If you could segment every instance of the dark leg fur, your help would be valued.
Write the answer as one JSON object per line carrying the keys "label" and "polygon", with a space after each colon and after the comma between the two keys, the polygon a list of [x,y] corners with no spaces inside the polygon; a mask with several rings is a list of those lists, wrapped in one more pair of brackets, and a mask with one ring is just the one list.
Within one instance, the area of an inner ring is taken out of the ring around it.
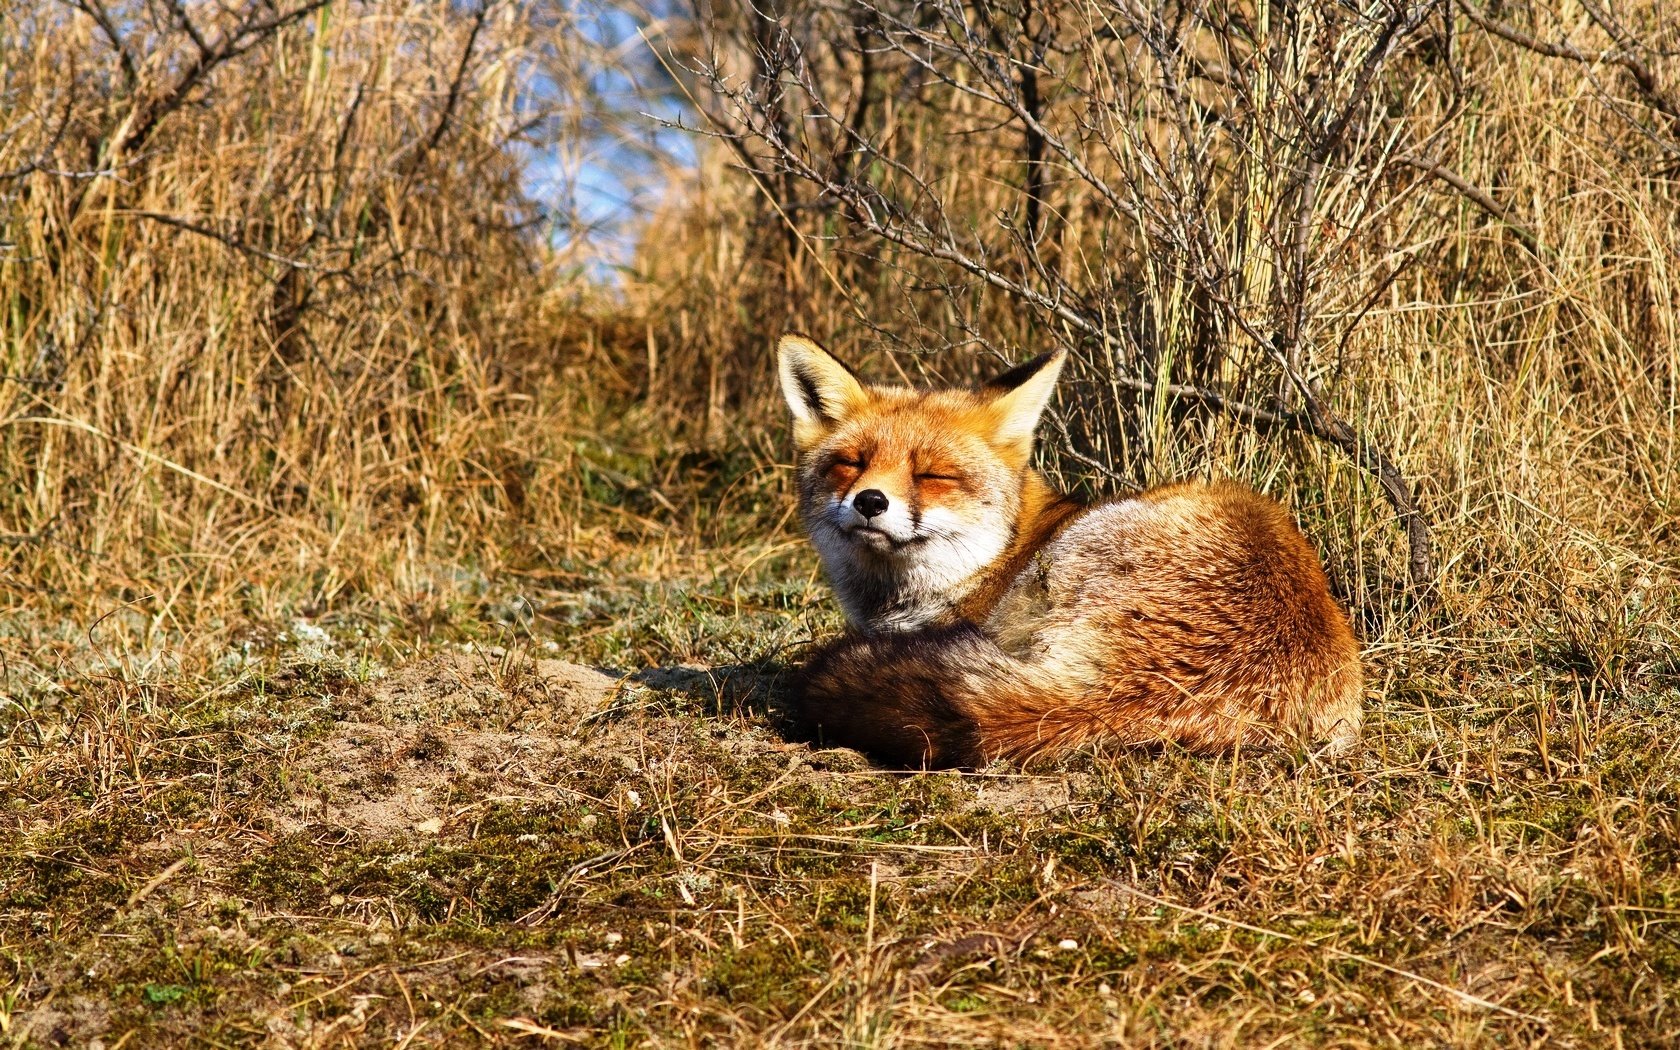
{"label": "dark leg fur", "polygon": [[881,762],[905,768],[969,767],[985,763],[976,722],[966,709],[961,686],[963,673],[980,670],[997,651],[973,625],[964,625],[876,637],[846,636],[819,649],[793,681],[793,710],[802,730],[819,744],[852,747]]}

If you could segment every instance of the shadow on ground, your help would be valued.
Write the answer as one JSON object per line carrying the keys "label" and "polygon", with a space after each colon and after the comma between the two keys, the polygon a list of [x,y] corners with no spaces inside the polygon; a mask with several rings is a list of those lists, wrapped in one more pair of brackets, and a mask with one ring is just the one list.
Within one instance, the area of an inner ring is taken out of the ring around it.
{"label": "shadow on ground", "polygon": [[779,728],[786,728],[790,725],[785,705],[785,685],[790,669],[782,665],[750,664],[732,664],[706,668],[685,666],[651,667],[627,674],[626,680],[657,691],[679,694],[692,701],[700,713],[716,717],[760,716]]}

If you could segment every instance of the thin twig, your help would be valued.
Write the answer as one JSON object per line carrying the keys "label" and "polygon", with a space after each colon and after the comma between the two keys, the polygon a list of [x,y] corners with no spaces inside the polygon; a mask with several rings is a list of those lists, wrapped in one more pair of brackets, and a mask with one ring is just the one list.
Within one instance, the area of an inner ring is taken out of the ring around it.
{"label": "thin twig", "polygon": [[138,209],[132,209],[121,213],[155,222],[214,240],[233,250],[298,270],[308,271],[326,276],[343,276],[350,272],[344,268],[324,267],[303,260],[269,251],[251,244],[235,236],[178,216]]}
{"label": "thin twig", "polygon": [[1489,192],[1473,184],[1455,171],[1436,159],[1408,153],[1396,154],[1396,160],[1426,173],[1451,187],[1502,224],[1536,256],[1548,256],[1552,254],[1533,230],[1513,217],[1510,210],[1493,198]]}
{"label": "thin twig", "polygon": [[1546,41],[1487,15],[1469,0],[1458,0],[1459,7],[1474,24],[1493,35],[1540,55],[1588,64],[1612,64],[1628,71],[1646,104],[1671,118],[1680,120],[1680,102],[1663,90],[1650,68],[1634,53],[1632,43],[1588,0],[1582,2],[1593,21],[1616,39],[1618,46],[1612,50],[1585,50],[1565,41]]}

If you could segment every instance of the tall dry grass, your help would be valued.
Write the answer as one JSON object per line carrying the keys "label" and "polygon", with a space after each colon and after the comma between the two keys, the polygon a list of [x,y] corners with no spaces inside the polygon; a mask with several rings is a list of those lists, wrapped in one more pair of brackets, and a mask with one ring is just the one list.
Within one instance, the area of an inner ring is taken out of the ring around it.
{"label": "tall dry grass", "polygon": [[601,341],[601,304],[525,193],[526,163],[552,129],[568,127],[564,83],[533,101],[531,78],[565,64],[578,42],[535,5],[493,5],[482,19],[447,5],[77,5],[9,7],[0,64],[6,128],[0,139],[0,291],[0,579],[13,609],[68,609],[95,616],[132,601],[137,626],[188,630],[293,608],[325,607],[363,591],[412,600],[425,596],[437,563],[496,569],[513,523],[563,518],[578,496],[567,475],[570,421],[589,397],[565,371]]}
{"label": "tall dry grass", "polygon": [[[1416,489],[1434,538],[1442,646],[1496,647],[1518,661],[1550,646],[1596,666],[1616,662],[1609,649],[1674,653],[1679,365],[1677,127],[1616,58],[1639,55],[1664,98],[1680,97],[1680,72],[1668,58],[1675,31],[1662,3],[1617,4],[1618,36],[1566,4],[1504,5],[1499,16],[1536,41],[1566,40],[1573,55],[1561,57],[1489,32],[1459,7],[1436,8],[1392,65],[1368,134],[1383,133],[1360,166],[1331,171],[1319,208],[1323,250],[1309,307],[1306,369],[1342,415],[1390,454]],[[975,96],[978,72],[940,82],[891,52],[873,10],[900,14],[911,5],[806,5],[784,12],[782,37],[751,18],[724,24],[694,67],[733,96],[700,99],[726,131],[748,127],[739,156],[720,151],[665,227],[685,232],[643,260],[666,341],[694,348],[692,367],[768,392],[764,346],[780,326],[807,328],[880,373],[970,378],[985,367],[978,340],[1015,358],[1065,344],[1090,357],[1092,344],[1047,313],[947,263],[871,235],[843,205],[847,179],[862,179],[913,217],[923,208],[1010,278],[1034,270],[1020,235],[1032,194],[1021,121]],[[1093,463],[1055,454],[1067,441],[1051,430],[1049,462],[1072,484],[1094,473],[1107,491],[1189,475],[1230,474],[1254,480],[1287,500],[1326,551],[1334,575],[1380,647],[1435,630],[1398,613],[1409,605],[1405,541],[1379,487],[1341,449],[1108,381],[1197,351],[1196,309],[1161,245],[1131,240],[1063,157],[1043,161],[1042,204],[1059,239],[1049,264],[1120,313],[1147,317],[1156,342],[1114,368],[1096,361],[1059,407],[1075,433],[1086,416],[1108,421]],[[1079,138],[1092,121],[1081,95],[1044,118],[1098,172],[1146,171],[1160,134]],[[1085,29],[1102,26],[1109,4],[1078,2],[1035,7],[1057,41],[1042,75],[1079,76]],[[1236,179],[1212,159],[1219,237],[1234,236],[1229,224],[1275,213],[1281,177]],[[1248,374],[1250,332],[1216,327],[1214,385],[1270,403]],[[1348,39],[1320,40],[1305,8],[1293,16],[1296,89],[1312,99],[1314,48],[1353,48]],[[833,120],[799,120],[801,101],[816,92],[837,116],[865,111],[855,130],[872,142],[862,161],[832,160],[851,144]],[[787,175],[789,155],[835,175],[832,183]],[[934,38],[966,44],[923,5]],[[1251,316],[1265,318],[1267,281],[1259,281]],[[1231,57],[1206,40],[1198,64]],[[988,18],[1008,28],[1019,12],[1001,7]],[[853,30],[873,46],[847,52]],[[1336,244],[1342,223],[1358,235]]]}
{"label": "tall dry grass", "polygon": [[[0,367],[0,566],[12,609],[72,609],[84,623],[129,601],[136,627],[197,628],[364,598],[423,605],[464,565],[475,578],[638,542],[677,547],[779,527],[783,460],[768,346],[787,327],[811,331],[883,374],[970,378],[997,364],[974,352],[972,331],[1013,356],[1036,352],[1066,334],[996,290],[953,284],[945,271],[863,235],[821,199],[743,172],[737,156],[714,146],[647,224],[642,252],[617,294],[590,285],[582,256],[541,222],[525,193],[526,163],[558,135],[580,157],[592,54],[552,8],[508,4],[478,23],[468,11],[380,5],[261,9],[297,17],[243,36],[238,10],[85,4],[9,11],[1,85],[10,119],[1,142]],[[1630,651],[1672,650],[1677,414],[1675,134],[1618,67],[1542,55],[1484,31],[1458,11],[1447,20],[1459,83],[1447,90],[1428,45],[1407,53],[1412,125],[1447,129],[1428,143],[1433,157],[1493,199],[1505,221],[1443,179],[1397,165],[1372,192],[1393,195],[1371,239],[1346,246],[1349,273],[1405,263],[1341,344],[1313,349],[1336,408],[1393,453],[1432,523],[1447,639],[1499,640],[1507,655],[1547,645],[1609,667]],[[1066,481],[1102,490],[1209,472],[1246,476],[1288,500],[1326,552],[1333,574],[1379,646],[1398,645],[1420,625],[1392,619],[1407,603],[1404,545],[1381,493],[1340,451],[1215,413],[1183,413],[1151,393],[1102,386],[1098,371],[1066,394],[1064,419],[1100,402],[1100,418],[1132,420],[1105,453],[1120,482],[1051,455]],[[1024,217],[1019,137],[986,124],[978,103],[930,107],[884,91],[871,103],[901,162],[939,183],[954,217],[1004,249]],[[1103,251],[1112,216],[1053,163],[1042,191],[1069,274],[1102,258],[1141,313],[1168,320],[1186,309],[1139,251]],[[1529,5],[1504,14],[1526,32],[1591,51],[1614,42],[1564,8]],[[1659,52],[1671,28],[1654,1],[1617,11],[1628,32]],[[649,24],[682,55],[706,57],[704,36],[678,22]],[[182,75],[225,39],[241,45],[176,94]],[[572,109],[534,109],[529,89],[540,72]],[[613,444],[623,440],[658,476],[630,477]],[[1319,303],[1325,331],[1339,331],[1352,298]],[[695,104],[710,105],[702,78],[686,78]],[[1679,80],[1658,55],[1651,66],[1662,86]],[[704,16],[741,29],[744,10]],[[752,69],[749,48],[720,59]]]}

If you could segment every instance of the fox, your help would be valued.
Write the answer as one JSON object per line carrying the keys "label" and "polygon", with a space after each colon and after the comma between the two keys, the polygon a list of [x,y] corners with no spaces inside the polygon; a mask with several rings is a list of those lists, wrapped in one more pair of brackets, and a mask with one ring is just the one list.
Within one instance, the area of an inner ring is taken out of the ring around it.
{"label": "fox", "polygon": [[1199,754],[1296,744],[1339,755],[1355,747],[1361,730],[1364,686],[1358,643],[1313,547],[1278,502],[1235,480],[1182,481],[1091,504],[1060,491],[1033,465],[1034,434],[1066,361],[1065,351],[1036,356],[974,389],[919,389],[866,383],[813,339],[795,332],[777,342],[777,375],[792,418],[798,514],[849,624],[845,635],[816,648],[791,681],[790,712],[801,731],[825,746],[846,746],[899,768],[979,768],[1001,759],[1021,764],[1051,759],[1088,746],[1180,747]]}

